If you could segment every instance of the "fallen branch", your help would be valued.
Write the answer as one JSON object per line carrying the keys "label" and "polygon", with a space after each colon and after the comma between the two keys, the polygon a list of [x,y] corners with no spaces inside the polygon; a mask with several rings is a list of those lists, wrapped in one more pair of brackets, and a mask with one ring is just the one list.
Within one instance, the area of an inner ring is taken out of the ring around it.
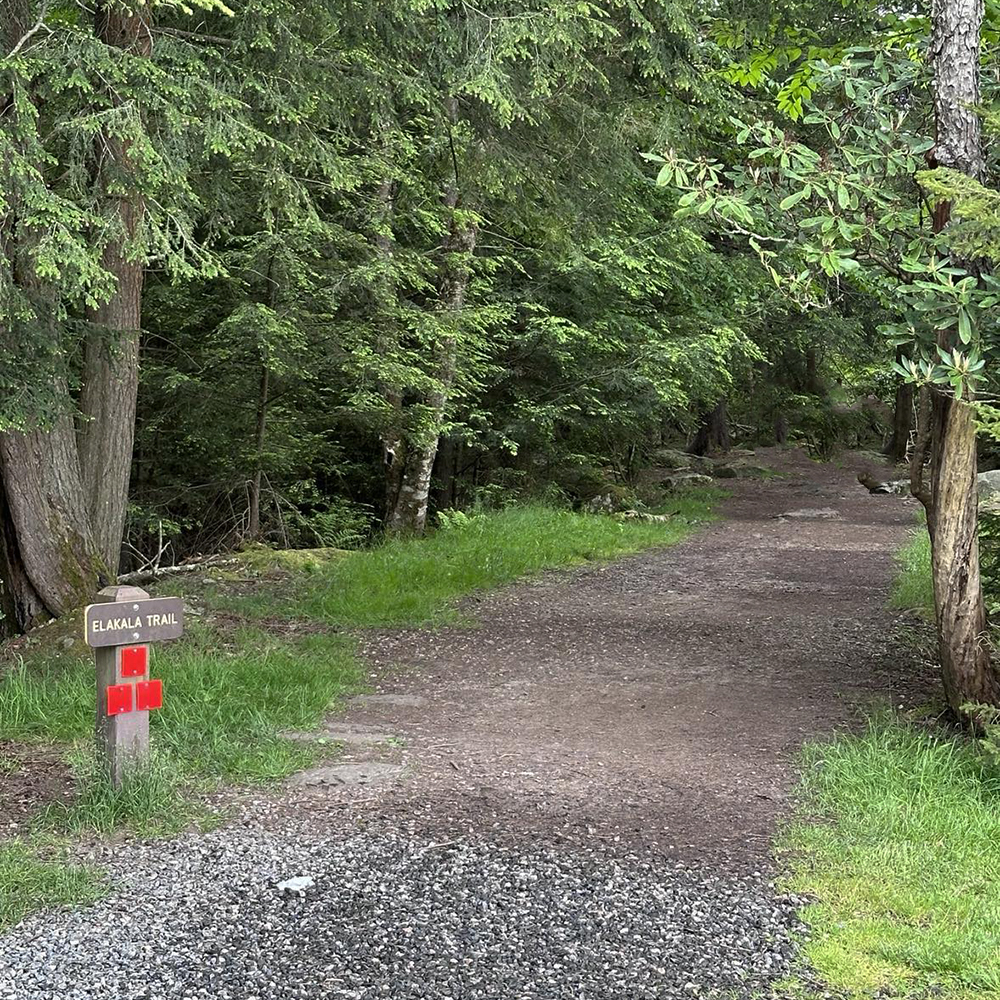
{"label": "fallen branch", "polygon": [[124,574],[118,577],[118,584],[139,584],[154,581],[163,577],[192,572],[205,568],[237,565],[240,561],[235,558],[208,558],[201,561],[166,567],[152,567]]}

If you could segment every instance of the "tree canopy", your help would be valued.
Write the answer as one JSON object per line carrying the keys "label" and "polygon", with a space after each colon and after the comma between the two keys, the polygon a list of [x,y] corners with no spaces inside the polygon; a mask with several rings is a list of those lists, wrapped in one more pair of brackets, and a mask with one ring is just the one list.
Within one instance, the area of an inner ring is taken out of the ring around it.
{"label": "tree canopy", "polygon": [[798,441],[825,458],[841,443],[912,456],[915,487],[933,517],[949,504],[939,470],[956,447],[975,458],[975,430],[959,448],[927,420],[913,433],[913,411],[972,413],[987,427],[998,290],[989,265],[1000,253],[1000,203],[993,184],[994,75],[1000,19],[997,5],[941,0],[928,9],[858,0],[696,5],[683,0],[542,0],[472,3],[443,0],[230,3],[12,0],[0,16],[0,449],[3,609],[8,630],[76,606],[101,581],[145,563],[255,542],[287,546],[359,545],[381,533],[422,531],[438,511],[538,494],[584,504],[609,483],[634,492],[658,448],[685,444],[696,450]]}

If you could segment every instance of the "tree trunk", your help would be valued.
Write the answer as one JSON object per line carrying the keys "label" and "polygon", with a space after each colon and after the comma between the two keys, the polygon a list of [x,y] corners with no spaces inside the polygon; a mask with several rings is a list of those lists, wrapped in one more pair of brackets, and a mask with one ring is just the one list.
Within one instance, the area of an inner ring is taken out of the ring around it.
{"label": "tree trunk", "polygon": [[[112,235],[102,254],[102,267],[116,278],[116,289],[109,301],[87,313],[92,327],[85,344],[84,379],[80,402],[82,418],[79,435],[80,463],[95,542],[105,563],[117,573],[126,513],[133,447],[139,370],[139,346],[144,268],[134,244],[143,223],[144,201],[134,185],[134,172],[127,143],[109,130],[103,130],[97,145],[96,185],[104,202]],[[95,34],[104,44],[146,56],[151,54],[151,37],[147,8],[131,9],[104,2],[95,7]]]}
{"label": "tree trunk", "polygon": [[776,445],[783,446],[787,444],[789,432],[788,419],[784,412],[779,412],[776,416],[774,422],[774,432]]}
{"label": "tree trunk", "polygon": [[[986,635],[986,619],[980,578],[978,532],[976,433],[970,393],[953,397],[936,388],[923,390],[917,444],[910,462],[914,494],[926,505],[931,542],[936,621],[944,688],[951,709],[964,716],[963,706],[972,703],[1000,704],[1000,679],[991,666]],[[979,119],[975,110],[979,103],[979,42],[984,0],[933,0],[931,57],[933,65],[936,136],[931,162],[981,178],[984,172]],[[935,230],[941,232],[948,224],[950,206],[942,204],[935,211]],[[939,336],[939,347],[950,348],[956,339],[955,331],[944,330]],[[924,484],[924,458],[930,449],[930,484]]]}
{"label": "tree trunk", "polygon": [[255,447],[255,469],[250,482],[248,524],[248,539],[255,541],[260,537],[260,503],[263,469],[263,455],[266,435],[267,410],[269,399],[270,375],[269,366],[265,357],[261,367],[256,418]]}
{"label": "tree trunk", "polygon": [[[438,322],[443,327],[438,341],[434,387],[427,392],[423,402],[426,412],[422,429],[407,441],[407,456],[398,498],[388,523],[389,530],[396,532],[422,533],[426,526],[432,473],[446,411],[455,379],[457,360],[457,327],[464,305],[471,269],[471,260],[477,244],[478,225],[460,211],[459,179],[456,172],[446,187],[444,201],[449,217],[448,233],[441,247],[441,263],[438,274]],[[458,106],[456,98],[448,100],[448,113],[452,124],[457,120]]]}
{"label": "tree trunk", "polygon": [[706,412],[701,416],[699,428],[686,450],[691,454],[703,456],[711,453],[728,452],[731,446],[731,440],[728,427],[727,400],[723,397],[712,410]]}
{"label": "tree trunk", "polygon": [[22,561],[16,532],[13,525],[0,473],[0,638],[4,638],[29,629],[43,620],[48,614],[44,603],[32,584]]}
{"label": "tree trunk", "polygon": [[[404,430],[402,393],[394,382],[385,377],[379,379],[379,391],[386,404],[387,414],[380,433],[385,474],[385,522],[390,525],[400,497],[407,460],[407,452]],[[395,254],[395,241],[393,233],[394,201],[394,182],[389,176],[381,181],[376,196],[376,207],[374,225],[374,241],[385,272],[376,284],[376,308],[383,308],[396,303],[396,289],[391,270]],[[398,345],[394,326],[383,324],[377,337],[376,350],[384,366]]]}
{"label": "tree trunk", "polygon": [[809,395],[823,396],[826,390],[819,376],[818,353],[818,347],[814,344],[808,347],[805,352],[806,371],[805,390]]}
{"label": "tree trunk", "polygon": [[15,596],[20,610],[18,624],[23,629],[35,623],[42,610],[56,616],[83,603],[109,581],[109,574],[92,537],[79,470],[75,438],[70,416],[59,417],[53,429],[0,433],[0,467],[9,522],[4,528],[4,562],[13,576],[4,580]]}
{"label": "tree trunk", "polygon": [[[425,430],[407,443],[407,461],[397,503],[390,521],[390,529],[399,532],[422,533],[426,526],[432,473],[439,443],[440,433],[455,377],[457,358],[456,334],[447,332],[441,337],[437,352],[437,368],[434,388],[427,393],[424,403],[428,411]],[[452,222],[439,281],[439,307],[442,322],[451,325],[456,324],[464,304],[469,276],[469,259],[474,251],[478,232],[475,224],[459,221],[456,215]]]}
{"label": "tree trunk", "polygon": [[[913,425],[914,387],[911,382],[900,380],[896,385],[891,436],[884,453],[894,462],[902,462],[906,457]],[[897,361],[902,357],[902,349],[897,349]]]}
{"label": "tree trunk", "polygon": [[434,504],[436,509],[441,510],[455,507],[456,498],[456,485],[459,451],[461,442],[454,437],[445,435],[440,441],[434,467],[433,476],[436,483],[434,494]]}

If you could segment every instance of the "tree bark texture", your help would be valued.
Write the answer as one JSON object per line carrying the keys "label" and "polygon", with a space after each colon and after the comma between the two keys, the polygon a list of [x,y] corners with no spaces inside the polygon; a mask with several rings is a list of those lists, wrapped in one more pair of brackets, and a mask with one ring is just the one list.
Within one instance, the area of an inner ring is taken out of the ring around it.
{"label": "tree bark texture", "polygon": [[[108,572],[94,542],[80,478],[74,430],[70,416],[62,416],[51,429],[0,433],[0,468],[10,522],[4,529],[4,560],[13,578],[4,580],[17,592],[21,628],[34,624],[43,605],[45,611],[56,616],[85,602],[98,588],[107,584]],[[34,597],[24,585],[29,583]]]}
{"label": "tree bark texture", "polygon": [[[104,264],[119,280],[115,298],[89,318],[99,327],[124,330],[128,333],[111,353],[105,336],[91,338],[86,345],[81,409],[88,418],[78,431],[72,424],[73,403],[66,382],[57,375],[54,395],[64,401],[53,420],[25,431],[0,431],[0,579],[3,585],[0,601],[7,619],[0,628],[28,629],[46,615],[57,615],[85,603],[114,573],[118,560],[131,456],[137,374],[139,296],[141,292],[142,268],[127,258],[127,243],[142,221],[142,201],[108,196],[110,221],[119,225],[120,238],[104,250]],[[25,243],[32,237],[19,218],[15,203],[0,224],[0,241],[9,278],[35,302],[42,321],[53,312],[45,306],[46,290],[33,271]],[[143,17],[105,5],[95,13],[95,30],[105,43],[148,52],[148,28]],[[98,151],[101,162],[95,181],[107,190],[108,171],[127,165],[127,151],[108,135]],[[9,3],[0,18],[0,38],[9,50],[11,39],[24,33],[29,4]],[[86,455],[84,475],[80,456]]]}
{"label": "tree bark texture", "polygon": [[[979,564],[976,432],[970,398],[958,398],[936,388],[925,390],[917,443],[911,463],[914,493],[926,506],[931,540],[936,622],[944,688],[951,709],[961,716],[967,703],[1000,704],[1000,681],[990,662]],[[979,120],[975,108],[979,101],[979,39],[984,10],[983,0],[932,0],[932,56],[936,137],[931,159],[935,165],[949,167],[979,178],[984,169]],[[935,229],[941,232],[948,223],[950,205],[941,204],[935,214]],[[956,332],[945,330],[939,336],[939,347],[950,347]],[[931,458],[928,484],[924,484],[924,460],[929,448]]]}
{"label": "tree bark texture", "polygon": [[699,427],[689,445],[687,449],[689,453],[702,456],[712,453],[727,452],[731,446],[731,440],[728,424],[727,401],[724,397],[719,401],[715,407],[701,416]]}
{"label": "tree bark texture", "polygon": [[[143,197],[137,189],[127,143],[106,129],[98,138],[95,182],[103,199],[112,236],[102,253],[102,267],[115,277],[116,287],[110,300],[87,314],[92,327],[85,344],[84,379],[80,400],[81,420],[79,439],[81,471],[95,539],[105,564],[117,571],[125,520],[132,458],[138,384],[142,294],[144,267],[135,245],[142,226],[145,208]],[[151,34],[147,8],[130,9],[115,3],[101,3],[95,10],[95,33],[104,44],[145,56],[151,55]]]}
{"label": "tree bark texture", "polygon": [[7,503],[0,470],[0,638],[8,637],[30,628],[44,620],[48,612],[40,596],[32,584],[22,561],[18,540]]}
{"label": "tree bark texture", "polygon": [[[457,342],[454,334],[445,334],[438,345],[435,387],[426,394],[427,426],[423,432],[407,443],[407,459],[398,498],[389,525],[391,531],[421,533],[426,527],[432,474],[439,443],[440,432],[455,379],[457,358]],[[455,323],[464,306],[470,271],[470,260],[477,242],[478,228],[473,223],[459,219],[454,211],[448,237],[443,247],[444,257],[439,276],[439,310],[446,322]],[[457,209],[457,194],[450,205],[453,210]]]}
{"label": "tree bark texture", "polygon": [[[391,528],[395,510],[401,493],[407,459],[403,414],[403,396],[398,386],[384,377],[379,380],[379,391],[386,405],[387,415],[380,434],[385,475],[385,523]],[[396,289],[391,273],[395,251],[395,241],[392,227],[395,209],[393,179],[385,176],[380,183],[376,195],[374,243],[386,273],[376,285],[377,306],[395,305]],[[377,336],[376,350],[384,365],[397,346],[396,328],[385,323]]]}

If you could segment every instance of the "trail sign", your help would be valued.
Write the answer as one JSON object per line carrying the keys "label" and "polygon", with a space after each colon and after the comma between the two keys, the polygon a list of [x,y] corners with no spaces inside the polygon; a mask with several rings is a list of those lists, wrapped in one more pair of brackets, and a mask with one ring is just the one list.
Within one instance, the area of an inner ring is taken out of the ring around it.
{"label": "trail sign", "polygon": [[[177,638],[182,635],[184,622],[183,601],[179,598],[160,598],[92,604],[85,608],[85,640],[91,647],[128,646],[154,641]],[[124,588],[106,588],[122,592],[127,589],[145,594],[137,588]]]}
{"label": "trail sign", "polygon": [[84,614],[85,639],[95,649],[97,690],[97,734],[98,752],[114,785],[119,786],[127,767],[145,759],[149,752],[149,711],[161,708],[163,700],[162,681],[149,677],[149,642],[180,637],[183,632],[183,601],[178,598],[151,599],[147,592],[136,587],[114,586],[103,589],[98,596],[98,602],[87,607]]}

